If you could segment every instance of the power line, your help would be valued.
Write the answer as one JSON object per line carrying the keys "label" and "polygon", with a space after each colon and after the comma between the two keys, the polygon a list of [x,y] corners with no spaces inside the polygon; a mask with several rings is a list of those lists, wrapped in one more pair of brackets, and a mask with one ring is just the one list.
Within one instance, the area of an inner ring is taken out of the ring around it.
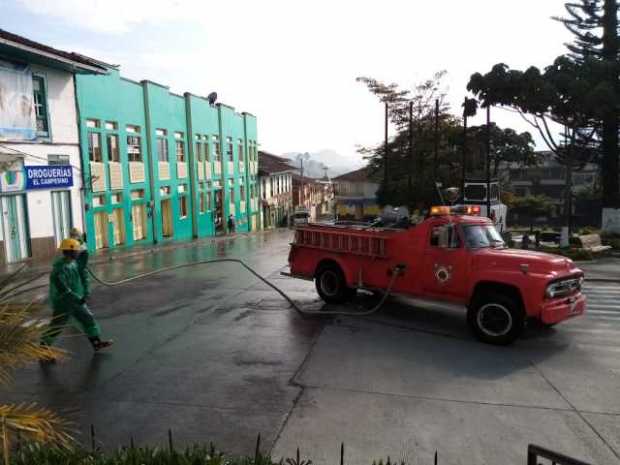
{"label": "power line", "polygon": [[[3,144],[0,144],[0,148],[1,148],[15,152],[15,153],[39,160],[47,162],[49,162],[49,159],[36,155],[29,153],[16,149],[13,148]],[[82,171],[81,167],[79,167],[70,163],[68,164],[80,172]]]}

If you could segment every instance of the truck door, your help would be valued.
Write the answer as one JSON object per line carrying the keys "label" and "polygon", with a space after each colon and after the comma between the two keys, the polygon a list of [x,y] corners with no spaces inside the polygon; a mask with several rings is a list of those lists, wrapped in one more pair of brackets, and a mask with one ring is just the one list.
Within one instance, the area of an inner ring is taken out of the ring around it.
{"label": "truck door", "polygon": [[446,300],[458,301],[465,298],[468,275],[467,271],[468,265],[467,253],[457,227],[453,224],[443,224],[439,223],[430,226],[424,257],[424,263],[422,275],[423,288],[425,296]]}

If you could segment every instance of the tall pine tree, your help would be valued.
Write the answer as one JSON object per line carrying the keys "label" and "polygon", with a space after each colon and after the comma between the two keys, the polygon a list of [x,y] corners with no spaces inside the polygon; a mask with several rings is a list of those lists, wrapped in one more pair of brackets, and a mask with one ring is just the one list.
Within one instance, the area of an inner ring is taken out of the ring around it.
{"label": "tall pine tree", "polygon": [[600,75],[605,92],[610,97],[602,112],[602,121],[600,133],[601,145],[601,170],[603,194],[603,207],[620,208],[619,158],[618,153],[619,146],[620,114],[620,49],[618,13],[619,8],[618,0],[576,0],[565,5],[569,17],[556,19],[562,22],[575,36],[574,42],[567,45],[572,58],[579,63],[599,63],[601,71]]}

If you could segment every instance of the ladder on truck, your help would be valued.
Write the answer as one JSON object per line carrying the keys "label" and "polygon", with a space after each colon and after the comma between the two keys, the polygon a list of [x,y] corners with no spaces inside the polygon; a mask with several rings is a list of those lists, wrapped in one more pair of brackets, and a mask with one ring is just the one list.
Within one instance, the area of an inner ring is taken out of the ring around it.
{"label": "ladder on truck", "polygon": [[300,228],[296,230],[295,241],[295,245],[311,248],[324,250],[332,252],[343,253],[365,256],[375,258],[387,258],[386,249],[386,244],[387,238],[371,233],[344,231],[337,231],[306,228]]}

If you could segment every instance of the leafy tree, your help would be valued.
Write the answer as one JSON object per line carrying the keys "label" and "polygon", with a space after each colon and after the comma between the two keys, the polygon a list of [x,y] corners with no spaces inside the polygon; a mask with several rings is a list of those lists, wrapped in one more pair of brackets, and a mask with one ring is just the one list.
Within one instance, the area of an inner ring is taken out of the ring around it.
{"label": "leafy tree", "polygon": [[530,231],[533,231],[533,226],[535,219],[541,216],[549,215],[553,210],[553,205],[550,199],[543,195],[535,196],[512,197],[509,207],[512,212],[529,219]]}
{"label": "leafy tree", "polygon": [[[490,156],[492,177],[497,178],[499,169],[503,163],[517,163],[527,166],[536,164],[537,160],[535,155],[533,138],[529,132],[517,133],[513,128],[508,128],[502,129],[492,122],[491,127],[491,151]],[[474,177],[479,173],[481,177],[486,177],[486,157],[487,129],[486,125],[475,126],[468,129],[468,146],[474,155],[474,162],[469,162],[469,169]]]}
{"label": "leafy tree", "polygon": [[[379,204],[407,205],[413,208],[423,208],[439,201],[435,181],[445,186],[459,185],[461,177],[463,136],[462,119],[450,113],[446,92],[442,82],[446,73],[442,71],[414,87],[411,91],[402,89],[397,83],[386,84],[369,77],[357,78],[381,101],[389,104],[389,117],[396,130],[396,135],[388,141],[389,183],[384,183],[383,174],[386,148],[384,143],[374,147],[363,147],[359,149],[368,161],[374,177],[381,180],[378,198]],[[532,162],[532,139],[529,133],[519,134],[510,129],[501,129],[494,125],[492,129],[492,165],[495,173],[502,161],[524,160]],[[476,159],[473,169],[486,162],[486,132],[481,128],[472,128],[468,133],[468,159]],[[475,113],[475,99],[468,99],[468,117]],[[439,101],[439,113],[436,121],[435,101]],[[435,128],[436,123],[439,127],[437,140]],[[434,153],[437,143],[437,161]]]}
{"label": "leafy tree", "polygon": [[574,42],[567,45],[572,59],[577,63],[588,66],[597,65],[597,87],[605,99],[598,112],[601,122],[599,131],[602,156],[601,165],[603,196],[603,206],[620,207],[620,191],[618,154],[620,122],[620,84],[619,80],[620,62],[620,47],[618,13],[619,7],[618,0],[576,0],[564,4],[569,17],[557,18],[576,36]]}

